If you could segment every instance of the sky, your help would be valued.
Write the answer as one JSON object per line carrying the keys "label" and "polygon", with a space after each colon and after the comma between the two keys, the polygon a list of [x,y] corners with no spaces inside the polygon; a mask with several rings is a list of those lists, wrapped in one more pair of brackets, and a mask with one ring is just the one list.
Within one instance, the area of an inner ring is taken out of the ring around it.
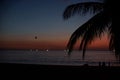
{"label": "sky", "polygon": [[[0,49],[65,49],[71,35],[78,27],[90,19],[93,15],[94,14],[88,14],[85,16],[75,15],[77,16],[72,17],[68,20],[64,20],[62,15],[64,11],[67,6],[72,4],[84,1],[85,0],[0,0]],[[101,40],[99,39],[94,40],[92,44],[89,47],[89,49],[107,49],[108,47],[108,40],[106,35],[102,37]],[[75,47],[76,49],[79,45],[78,42]],[[37,36],[37,39],[35,39],[35,36]]]}

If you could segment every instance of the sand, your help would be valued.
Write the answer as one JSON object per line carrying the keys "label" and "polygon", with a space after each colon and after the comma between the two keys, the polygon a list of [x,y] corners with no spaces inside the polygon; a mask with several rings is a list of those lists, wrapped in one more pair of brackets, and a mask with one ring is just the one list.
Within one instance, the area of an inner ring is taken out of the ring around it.
{"label": "sand", "polygon": [[[115,67],[117,66],[112,67],[104,66],[98,67],[100,66],[90,66],[86,65],[82,66],[76,66],[60,65],[48,65],[32,64],[24,64],[8,63],[0,63],[1,67],[0,66],[0,70],[3,76],[4,75],[9,75],[13,74],[11,75],[19,74],[19,76],[24,76],[22,75],[26,76],[28,74],[32,75],[36,74],[38,75],[39,73],[39,78],[49,78],[49,76],[55,78],[55,75],[59,80],[59,78],[66,77],[70,78],[71,77],[76,77],[74,78],[78,77],[83,80],[83,77],[85,80],[87,79],[91,79],[89,78],[93,79],[93,78],[97,80],[106,80],[110,79],[114,78],[113,79],[117,78],[118,80],[117,76],[118,78],[120,74],[120,67]],[[47,77],[44,77],[45,76]]]}

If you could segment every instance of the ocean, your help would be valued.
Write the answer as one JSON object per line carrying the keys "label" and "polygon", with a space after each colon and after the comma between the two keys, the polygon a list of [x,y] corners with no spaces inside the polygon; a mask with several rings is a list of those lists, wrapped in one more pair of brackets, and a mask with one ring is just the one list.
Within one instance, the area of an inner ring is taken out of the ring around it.
{"label": "ocean", "polygon": [[107,51],[86,51],[85,58],[83,61],[82,56],[82,52],[80,51],[73,51],[70,56],[68,56],[66,51],[62,50],[58,51],[60,50],[52,51],[48,50],[44,51],[36,50],[37,51],[29,50],[0,50],[0,63],[15,63],[30,64],[36,64],[51,65],[74,65],[72,66],[77,65],[82,65],[87,64],[93,66],[98,66],[100,62],[105,62],[107,66],[110,63],[111,66],[120,66],[119,62],[117,62],[116,58],[113,52]]}

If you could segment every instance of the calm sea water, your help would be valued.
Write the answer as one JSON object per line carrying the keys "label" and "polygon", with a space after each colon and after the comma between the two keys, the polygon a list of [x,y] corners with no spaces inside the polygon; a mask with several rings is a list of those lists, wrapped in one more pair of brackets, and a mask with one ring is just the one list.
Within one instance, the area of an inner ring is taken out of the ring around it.
{"label": "calm sea water", "polygon": [[68,56],[66,52],[64,51],[39,51],[23,50],[0,50],[0,63],[17,63],[32,64],[49,64],[53,65],[51,64],[55,65],[53,64],[58,65],[80,65],[87,64],[95,66],[100,64],[98,63],[101,62],[106,62],[106,65],[109,61],[110,62],[112,66],[117,66],[115,65],[119,66],[119,65],[116,61],[116,59],[113,53],[109,51],[87,51],[85,56],[85,60],[82,60],[82,52],[78,51],[73,51],[71,55],[72,56]]}

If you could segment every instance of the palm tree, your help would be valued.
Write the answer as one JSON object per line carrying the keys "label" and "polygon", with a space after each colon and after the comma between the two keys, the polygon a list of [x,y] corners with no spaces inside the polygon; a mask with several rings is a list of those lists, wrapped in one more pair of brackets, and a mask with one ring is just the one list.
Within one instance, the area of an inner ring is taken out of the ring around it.
{"label": "palm tree", "polygon": [[89,44],[97,37],[101,37],[103,32],[104,33],[107,29],[108,33],[109,37],[110,35],[109,39],[110,37],[109,48],[111,50],[115,50],[115,55],[119,56],[120,54],[120,38],[119,29],[117,27],[113,27],[112,24],[112,0],[106,0],[102,1],[98,0],[95,2],[96,1],[92,2],[85,2],[69,5],[65,10],[63,14],[63,18],[66,20],[73,16],[77,13],[78,14],[85,14],[89,12],[95,14],[93,17],[81,26],[72,34],[67,46],[68,52],[69,55],[73,49],[73,47],[77,40],[80,38],[82,39],[81,42],[79,49],[82,50],[83,50],[83,57],[82,55],[83,59],[84,59],[86,48],[88,45]]}

